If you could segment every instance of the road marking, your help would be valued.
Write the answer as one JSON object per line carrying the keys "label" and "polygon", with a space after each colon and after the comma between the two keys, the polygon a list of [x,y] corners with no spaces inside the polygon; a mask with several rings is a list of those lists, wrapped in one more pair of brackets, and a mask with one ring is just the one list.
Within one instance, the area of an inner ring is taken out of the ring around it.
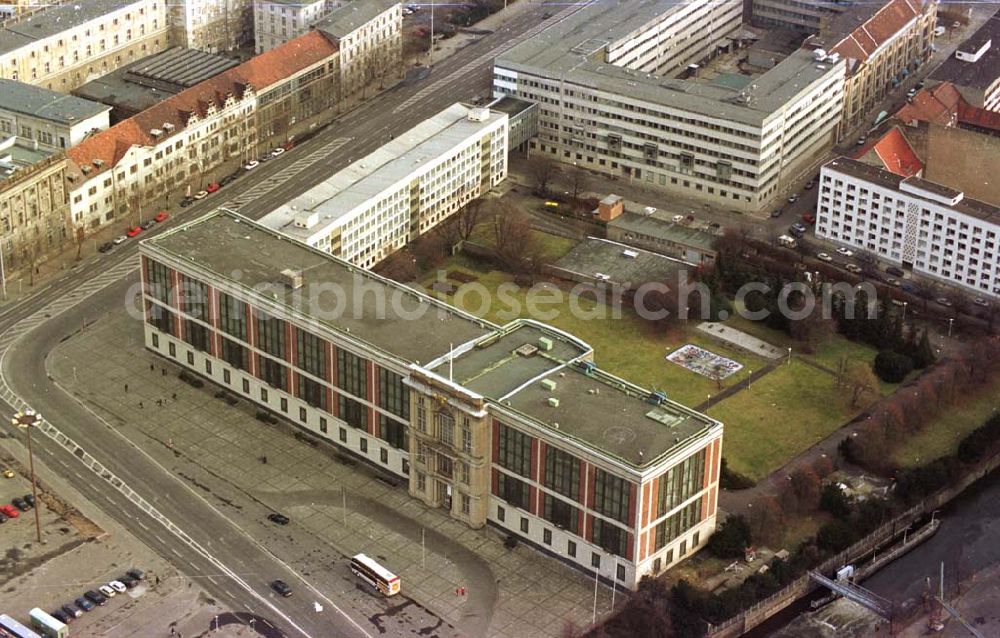
{"label": "road marking", "polygon": [[168,549],[179,558],[182,558],[182,555],[177,551],[175,547],[172,546]]}
{"label": "road marking", "polygon": [[224,590],[225,593],[231,598],[236,598],[236,596],[228,590]]}
{"label": "road marking", "polygon": [[146,531],[149,531],[149,528],[140,520],[139,519],[138,524],[139,526]]}
{"label": "road marking", "polygon": [[153,534],[154,538],[162,545],[166,545],[166,541],[163,540],[159,535],[155,534]]}

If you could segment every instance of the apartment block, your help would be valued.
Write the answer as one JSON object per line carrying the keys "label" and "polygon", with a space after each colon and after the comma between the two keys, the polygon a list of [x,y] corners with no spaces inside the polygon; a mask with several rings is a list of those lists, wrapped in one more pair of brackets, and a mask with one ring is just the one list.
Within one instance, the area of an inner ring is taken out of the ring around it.
{"label": "apartment block", "polygon": [[[262,53],[305,33],[334,10],[344,5],[344,0],[254,0],[254,43],[257,54]],[[358,3],[365,0],[353,0]]]}
{"label": "apartment block", "polygon": [[958,46],[953,55],[940,65],[929,77],[930,82],[948,82],[957,88],[966,102],[972,106],[1000,112],[1000,10],[989,19],[970,37]]}
{"label": "apartment block", "polygon": [[574,336],[527,318],[502,326],[481,320],[410,288],[385,279],[235,214],[218,212],[140,243],[147,348],[276,414],[343,451],[406,481],[410,495],[477,529],[489,524],[577,567],[633,589],[643,575],[661,572],[704,545],[715,526],[723,424],[670,400],[664,392],[650,392],[604,372],[594,365],[592,347]]}
{"label": "apartment block", "polygon": [[905,176],[880,167],[842,157],[823,165],[820,175],[816,235],[853,248],[868,250],[882,258],[918,273],[987,297],[1000,297],[1000,209],[997,205],[970,198],[963,192],[914,175]]}
{"label": "apartment block", "polygon": [[147,55],[161,51],[168,46],[168,22],[165,0],[89,0],[85,2],[57,4],[38,12],[6,22],[0,34],[0,78],[15,80],[65,93],[93,79]]}
{"label": "apartment block", "polygon": [[73,165],[69,175],[73,222],[80,227],[93,228],[120,218],[136,224],[142,215],[155,213],[169,193],[199,191],[210,182],[210,172],[219,169],[233,170],[330,117],[339,99],[338,46],[316,31],[299,38],[219,74],[89,138],[67,152]]}
{"label": "apartment block", "polygon": [[559,160],[735,210],[750,212],[760,210],[832,143],[841,114],[845,61],[799,49],[761,74],[702,72],[689,66],[726,45],[740,26],[740,3],[701,2],[681,3],[670,0],[644,0],[623,6],[622,2],[594,3],[505,53],[494,62],[494,96],[510,95],[539,103],[538,136],[532,147]]}
{"label": "apartment block", "polygon": [[253,27],[253,0],[169,0],[168,5],[171,44],[213,53],[239,49],[250,45],[254,34]]}
{"label": "apartment block", "polygon": [[752,23],[758,26],[788,29],[807,34],[815,34],[820,32],[822,28],[841,13],[855,4],[849,0],[835,0],[831,2],[827,0],[750,0]]}
{"label": "apartment block", "polygon": [[110,108],[100,103],[60,93],[12,80],[0,79],[0,136],[17,136],[25,145],[36,145],[50,150],[65,149],[82,141],[86,136],[108,128]]}
{"label": "apartment block", "polygon": [[507,174],[507,115],[490,109],[454,104],[263,217],[261,223],[309,245],[331,253],[358,266],[369,268],[457,212],[470,201],[484,194],[505,179]]}
{"label": "apartment block", "polygon": [[314,26],[339,45],[341,53],[341,82],[345,96],[363,95],[366,89],[390,76],[401,72],[402,54],[402,4],[388,0],[354,0],[335,9]]}

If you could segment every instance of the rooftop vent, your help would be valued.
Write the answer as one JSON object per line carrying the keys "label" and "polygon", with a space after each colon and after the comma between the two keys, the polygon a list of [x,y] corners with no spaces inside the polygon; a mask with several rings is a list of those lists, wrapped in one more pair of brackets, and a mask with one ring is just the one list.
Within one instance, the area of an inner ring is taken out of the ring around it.
{"label": "rooftop vent", "polygon": [[81,165],[81,170],[84,175],[90,174],[91,170],[92,170],[90,166],[86,165],[82,166]]}
{"label": "rooftop vent", "polygon": [[166,122],[162,125],[164,130],[168,132],[174,131],[175,127],[172,123]]}
{"label": "rooftop vent", "polygon": [[630,259],[634,259],[638,257],[638,252],[637,252],[633,250],[629,250],[627,249],[622,252],[623,256]]}
{"label": "rooftop vent", "polygon": [[479,122],[485,122],[489,119],[490,111],[488,107],[477,107],[469,110],[468,121]]}
{"label": "rooftop vent", "polygon": [[159,129],[155,128],[151,129],[150,128],[149,134],[154,138],[159,138],[163,133],[163,131]]}
{"label": "rooftop vent", "polygon": [[303,282],[301,270],[292,269],[288,268],[281,271],[281,282],[293,290],[301,288]]}
{"label": "rooftop vent", "polygon": [[538,351],[538,347],[530,343],[526,343],[519,347],[514,351],[518,355],[524,357],[530,357],[535,355]]}
{"label": "rooftop vent", "polygon": [[551,338],[545,337],[540,337],[537,342],[539,350],[546,351],[551,351],[553,347],[553,342]]}
{"label": "rooftop vent", "polygon": [[550,379],[545,379],[541,381],[541,385],[545,390],[550,391],[554,391],[557,385],[556,382]]}
{"label": "rooftop vent", "polygon": [[581,368],[585,374],[592,374],[597,369],[597,365],[592,361],[582,361],[581,364]]}
{"label": "rooftop vent", "polygon": [[548,398],[547,402],[549,406],[554,408],[559,407],[560,403],[559,399],[555,397],[551,397],[549,398]]}
{"label": "rooftop vent", "polygon": [[660,405],[667,401],[667,396],[665,392],[661,391],[654,391],[647,397],[647,402],[654,405]]}
{"label": "rooftop vent", "polygon": [[827,52],[823,49],[815,49],[813,52],[813,57],[815,61],[821,61],[827,56]]}
{"label": "rooftop vent", "polygon": [[104,165],[104,161],[101,159],[94,159],[93,162],[94,166],[98,168],[102,167]]}

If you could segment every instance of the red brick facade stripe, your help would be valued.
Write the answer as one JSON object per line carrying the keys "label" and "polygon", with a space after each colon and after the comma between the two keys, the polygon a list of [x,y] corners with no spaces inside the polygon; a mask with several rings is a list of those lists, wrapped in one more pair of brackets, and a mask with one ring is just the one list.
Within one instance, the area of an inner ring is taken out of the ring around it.
{"label": "red brick facade stripe", "polygon": [[635,536],[632,532],[627,533],[626,552],[625,559],[632,561],[634,557],[634,544]]}

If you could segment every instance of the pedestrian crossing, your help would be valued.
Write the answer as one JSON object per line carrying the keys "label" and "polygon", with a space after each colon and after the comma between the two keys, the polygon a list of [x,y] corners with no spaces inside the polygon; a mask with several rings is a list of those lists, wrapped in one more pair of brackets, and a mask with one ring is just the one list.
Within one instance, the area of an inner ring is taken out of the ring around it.
{"label": "pedestrian crossing", "polygon": [[289,180],[302,171],[320,161],[325,159],[352,140],[352,137],[340,137],[331,141],[307,155],[296,160],[295,162],[234,198],[224,203],[221,207],[235,211],[255,200],[265,195],[273,189]]}

